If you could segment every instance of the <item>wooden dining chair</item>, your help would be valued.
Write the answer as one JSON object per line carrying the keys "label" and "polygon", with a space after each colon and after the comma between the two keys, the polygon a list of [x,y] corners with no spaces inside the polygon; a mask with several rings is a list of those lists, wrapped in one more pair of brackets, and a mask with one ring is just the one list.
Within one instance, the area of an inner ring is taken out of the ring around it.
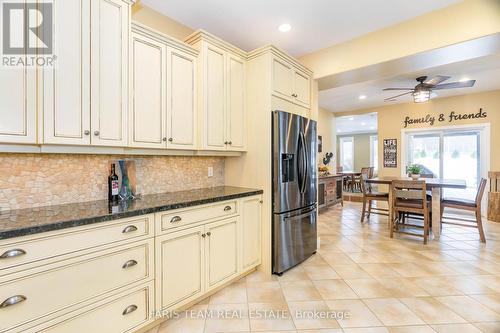
{"label": "wooden dining chair", "polygon": [[361,180],[360,184],[362,195],[363,202],[361,218],[361,223],[363,223],[365,217],[369,220],[371,213],[379,215],[388,216],[389,209],[380,208],[377,204],[376,208],[372,206],[372,202],[380,201],[389,203],[389,193],[379,192],[375,192],[371,190],[371,185],[366,182],[369,177],[365,174],[361,174]]}
{"label": "wooden dining chair", "polygon": [[[424,244],[427,244],[430,228],[430,215],[431,207],[430,203],[427,199],[426,189],[426,185],[425,181],[402,180],[394,180],[391,185],[393,199],[392,197],[393,217],[390,227],[390,237],[392,238],[394,232],[421,237],[424,239]],[[404,222],[404,218],[407,214],[423,216],[423,226]],[[405,230],[408,228],[424,229],[422,234]]]}
{"label": "wooden dining chair", "polygon": [[[471,200],[456,198],[451,198],[444,197],[441,203],[441,226],[444,224],[449,224],[461,226],[477,228],[479,232],[481,242],[485,243],[486,241],[482,223],[481,208],[481,204],[487,182],[487,179],[482,178],[479,185],[475,200]],[[475,220],[455,217],[444,216],[444,208],[451,208],[461,210],[470,211],[475,213]],[[459,223],[464,222],[466,223]]]}
{"label": "wooden dining chair", "polygon": [[370,167],[363,167],[361,170],[361,175],[353,177],[351,187],[353,189],[359,189],[361,192],[361,181],[364,174],[368,180],[370,177]]}

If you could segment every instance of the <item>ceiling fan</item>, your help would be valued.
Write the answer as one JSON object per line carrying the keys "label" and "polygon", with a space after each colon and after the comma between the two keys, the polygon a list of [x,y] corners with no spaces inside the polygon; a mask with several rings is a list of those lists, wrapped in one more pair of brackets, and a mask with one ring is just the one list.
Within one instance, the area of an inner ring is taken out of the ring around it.
{"label": "ceiling fan", "polygon": [[476,80],[468,80],[464,81],[441,84],[439,84],[451,78],[449,76],[445,76],[437,75],[430,79],[426,76],[421,76],[415,79],[419,82],[414,88],[386,88],[382,91],[392,91],[403,90],[408,92],[394,96],[384,99],[384,101],[388,102],[397,100],[396,98],[410,94],[412,94],[415,103],[419,103],[428,101],[431,97],[431,91],[436,90],[463,88],[470,87],[474,86]]}

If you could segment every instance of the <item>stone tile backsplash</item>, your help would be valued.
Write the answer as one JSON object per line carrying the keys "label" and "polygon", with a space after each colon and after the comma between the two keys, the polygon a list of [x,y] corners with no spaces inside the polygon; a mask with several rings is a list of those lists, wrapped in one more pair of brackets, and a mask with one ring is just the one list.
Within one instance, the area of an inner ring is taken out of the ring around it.
{"label": "stone tile backsplash", "polygon": [[[11,154],[1,153],[0,158],[0,210],[18,209],[96,200],[107,199],[107,177],[109,173],[109,162],[119,159],[134,159],[136,163],[137,187],[139,193],[146,194],[158,193],[224,185],[224,158],[218,157],[141,156],[100,155],[54,154]],[[213,177],[207,177],[207,170],[210,165],[215,169]]]}

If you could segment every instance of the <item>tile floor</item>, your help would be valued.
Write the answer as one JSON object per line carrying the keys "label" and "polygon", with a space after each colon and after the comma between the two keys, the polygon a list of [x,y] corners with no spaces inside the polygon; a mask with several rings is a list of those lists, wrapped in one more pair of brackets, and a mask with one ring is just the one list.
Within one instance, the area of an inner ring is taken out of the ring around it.
{"label": "tile floor", "polygon": [[441,241],[432,241],[424,247],[420,239],[398,234],[393,240],[388,237],[387,217],[372,216],[370,222],[360,223],[360,203],[346,202],[344,208],[336,207],[322,213],[319,218],[320,251],[302,264],[286,273],[281,277],[264,275],[256,272],[236,282],[195,306],[193,310],[216,310],[208,313],[220,313],[226,316],[215,315],[211,318],[181,318],[168,321],[147,333],[278,332],[286,333],[425,332],[500,332],[500,224],[486,222],[487,244],[480,244],[477,229],[444,225]]}

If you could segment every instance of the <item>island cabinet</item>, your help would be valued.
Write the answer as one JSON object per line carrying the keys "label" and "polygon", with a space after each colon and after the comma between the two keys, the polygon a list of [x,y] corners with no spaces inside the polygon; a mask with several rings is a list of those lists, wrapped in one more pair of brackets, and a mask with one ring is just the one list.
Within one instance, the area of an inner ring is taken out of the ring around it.
{"label": "island cabinet", "polygon": [[145,148],[160,148],[193,150],[197,148],[196,135],[196,85],[197,51],[185,44],[137,23],[133,23],[132,28],[130,69],[131,73],[130,146]]}
{"label": "island cabinet", "polygon": [[210,295],[234,280],[255,269],[260,263],[260,241],[262,196],[253,194],[248,196],[191,207],[164,211],[104,222],[0,240],[0,333],[28,332],[117,333],[134,332],[162,319],[156,316],[166,310],[179,310]]}
{"label": "island cabinet", "polygon": [[43,119],[43,143],[49,144],[89,145],[100,146],[127,146],[128,108],[128,94],[129,82],[128,71],[129,59],[130,7],[133,1],[121,0],[94,0],[90,1],[66,0],[53,3],[54,9],[54,27],[53,32],[55,63],[52,67],[45,67],[41,70],[40,87],[41,112],[40,119]]}
{"label": "island cabinet", "polygon": [[199,141],[202,150],[232,151],[246,151],[246,127],[246,53],[224,41],[204,31],[198,31],[187,37],[186,42],[200,51],[198,68],[199,84]]}
{"label": "island cabinet", "polygon": [[343,175],[328,175],[326,176],[320,176],[318,179],[318,206],[321,211],[333,205],[340,203],[343,205]]}

